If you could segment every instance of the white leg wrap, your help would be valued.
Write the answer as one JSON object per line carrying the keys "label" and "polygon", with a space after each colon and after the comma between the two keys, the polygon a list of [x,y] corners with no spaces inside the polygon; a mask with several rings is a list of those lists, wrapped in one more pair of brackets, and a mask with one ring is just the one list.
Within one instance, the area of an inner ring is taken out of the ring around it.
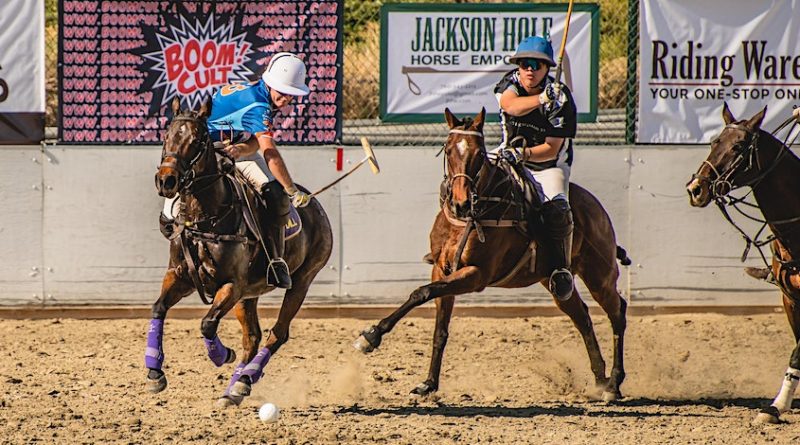
{"label": "white leg wrap", "polygon": [[779,393],[771,405],[775,407],[782,413],[791,409],[794,393],[800,381],[800,370],[789,367],[786,372],[784,377],[782,386]]}
{"label": "white leg wrap", "polygon": [[175,202],[181,197],[177,195],[173,198],[165,198],[164,207],[162,211],[164,215],[171,219],[175,218],[174,212]]}

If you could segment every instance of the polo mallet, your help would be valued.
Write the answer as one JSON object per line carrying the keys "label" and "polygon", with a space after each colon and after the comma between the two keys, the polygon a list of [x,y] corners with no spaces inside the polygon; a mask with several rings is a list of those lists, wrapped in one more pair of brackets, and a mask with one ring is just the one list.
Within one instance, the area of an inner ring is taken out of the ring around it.
{"label": "polo mallet", "polygon": [[354,165],[351,169],[341,176],[327,185],[309,195],[311,197],[315,196],[321,193],[335,185],[351,174],[365,163],[369,163],[371,169],[374,175],[380,173],[380,168],[376,159],[375,155],[369,142],[366,137],[361,137],[361,144],[365,154],[364,158]]}
{"label": "polo mallet", "polygon": [[557,68],[555,78],[555,82],[560,82],[562,74],[562,63],[565,51],[566,45],[570,24],[571,16],[573,8],[574,0],[570,0],[569,2],[564,32],[562,38],[561,46],[559,52],[557,60]]}
{"label": "polo mallet", "polygon": [[[573,8],[574,0],[570,0],[567,13],[565,27],[562,37],[562,41],[557,59],[557,67],[555,77],[555,82],[560,83],[562,72],[562,64],[564,56],[571,18]],[[553,121],[556,114],[561,108],[562,104],[555,100],[553,104],[552,108],[548,110],[548,120]]]}

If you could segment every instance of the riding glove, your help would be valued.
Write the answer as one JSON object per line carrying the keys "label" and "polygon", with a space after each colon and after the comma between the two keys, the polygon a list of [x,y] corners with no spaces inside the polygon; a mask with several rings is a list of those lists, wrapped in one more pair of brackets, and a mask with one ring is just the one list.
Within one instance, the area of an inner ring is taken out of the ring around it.
{"label": "riding glove", "polygon": [[296,208],[304,207],[308,205],[311,199],[311,198],[305,191],[295,189],[294,192],[289,194],[293,206]]}
{"label": "riding glove", "polygon": [[539,96],[539,101],[541,105],[546,105],[554,101],[562,104],[567,102],[567,98],[566,94],[562,91],[563,85],[559,82],[551,82],[545,87],[543,91]]}
{"label": "riding glove", "polygon": [[512,147],[505,147],[500,152],[500,156],[511,165],[516,165],[524,160],[524,148],[522,148],[523,152]]}

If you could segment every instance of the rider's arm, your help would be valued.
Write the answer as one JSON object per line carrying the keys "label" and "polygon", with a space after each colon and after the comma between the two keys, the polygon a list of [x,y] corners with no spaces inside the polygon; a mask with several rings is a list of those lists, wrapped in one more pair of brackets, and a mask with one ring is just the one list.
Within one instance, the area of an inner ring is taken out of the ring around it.
{"label": "rider's arm", "polygon": [[554,137],[545,137],[545,143],[531,147],[524,148],[523,158],[525,161],[538,162],[542,162],[554,159],[556,158],[561,147],[564,141],[564,138]]}
{"label": "rider's arm", "polygon": [[258,142],[259,150],[265,159],[270,170],[277,180],[284,188],[287,194],[292,195],[297,189],[289,173],[285,163],[276,146],[270,132],[262,132],[255,135]]}
{"label": "rider's arm", "polygon": [[531,112],[542,105],[537,94],[529,96],[519,96],[513,88],[507,88],[502,94],[499,101],[500,107],[506,113],[513,116],[523,116]]}

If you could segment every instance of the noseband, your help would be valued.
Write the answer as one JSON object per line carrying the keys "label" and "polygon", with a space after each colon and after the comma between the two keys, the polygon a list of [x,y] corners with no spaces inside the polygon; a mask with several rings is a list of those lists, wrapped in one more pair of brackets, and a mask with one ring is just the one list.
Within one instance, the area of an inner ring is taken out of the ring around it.
{"label": "noseband", "polygon": [[[189,147],[196,147],[197,153],[188,161],[182,158],[177,151],[171,151],[167,150],[167,144],[165,140],[162,152],[161,161],[161,166],[174,168],[178,172],[179,178],[178,192],[191,188],[191,185],[199,178],[194,168],[199,161],[207,152],[212,145],[209,134],[205,127],[204,119],[193,116],[178,116],[172,119],[171,126],[176,122],[191,122],[195,124],[202,136],[193,140]],[[164,162],[169,157],[174,158],[173,162]]]}
{"label": "noseband", "polygon": [[[714,174],[714,178],[699,174],[699,170],[692,175],[692,179],[697,179],[708,183],[712,199],[719,199],[723,198],[735,189],[756,184],[769,170],[758,176],[754,179],[746,183],[734,186],[733,182],[736,175],[752,169],[756,166],[758,171],[762,169],[758,157],[758,145],[759,133],[739,124],[731,123],[724,127],[745,132],[748,137],[747,146],[743,149],[738,151],[736,158],[732,161],[728,169],[721,173],[718,170],[713,164],[706,159],[701,165],[707,165]],[[743,164],[745,168],[741,168]]]}
{"label": "noseband", "polygon": [[[446,201],[448,201],[452,214],[456,214],[452,200],[452,190],[454,181],[459,178],[464,178],[467,182],[468,194],[470,205],[470,212],[474,212],[475,205],[478,203],[479,197],[476,187],[483,169],[483,164],[474,177],[466,173],[459,173],[449,176],[447,172],[446,157],[445,155],[444,164],[444,176],[447,183],[447,192]],[[474,136],[483,139],[485,135],[481,132],[469,130],[451,129],[448,134],[455,134],[469,136]],[[485,161],[487,157],[484,146],[482,145],[479,150]],[[447,146],[447,141],[441,149],[445,150]]]}

